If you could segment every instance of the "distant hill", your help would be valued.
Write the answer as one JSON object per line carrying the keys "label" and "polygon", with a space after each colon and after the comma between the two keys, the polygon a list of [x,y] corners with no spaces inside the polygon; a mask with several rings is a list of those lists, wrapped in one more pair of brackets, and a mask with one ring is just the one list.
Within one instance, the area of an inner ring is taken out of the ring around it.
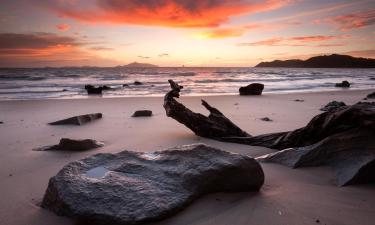
{"label": "distant hill", "polygon": [[152,64],[144,63],[133,62],[133,63],[128,64],[123,66],[119,66],[121,67],[136,68],[150,68],[159,67],[157,66]]}
{"label": "distant hill", "polygon": [[293,60],[277,60],[270,62],[262,62],[255,66],[257,67],[285,67],[308,68],[375,68],[375,59],[365,58],[358,58],[347,55],[331,54],[333,55],[328,55],[313,57],[306,60],[301,60],[297,59]]}

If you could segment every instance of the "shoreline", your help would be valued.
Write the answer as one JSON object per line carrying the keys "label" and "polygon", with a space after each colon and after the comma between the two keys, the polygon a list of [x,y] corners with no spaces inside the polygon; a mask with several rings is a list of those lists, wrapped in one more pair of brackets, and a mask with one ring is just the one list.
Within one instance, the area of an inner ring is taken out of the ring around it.
{"label": "shoreline", "polygon": [[[0,101],[0,125],[0,143],[2,144],[0,162],[0,190],[2,197],[0,204],[0,220],[5,225],[74,225],[75,221],[64,217],[60,217],[38,206],[42,199],[50,177],[54,176],[63,166],[70,162],[99,153],[115,153],[125,150],[144,152],[151,152],[185,144],[204,143],[226,151],[255,157],[276,151],[268,148],[221,142],[196,136],[187,128],[165,115],[162,97],[128,98],[58,99],[34,100]],[[340,187],[336,186],[332,170],[326,167],[313,167],[294,169],[273,163],[260,163],[265,172],[265,183],[259,193],[238,193],[228,194],[218,193],[204,196],[174,216],[153,224],[164,225],[213,225],[242,224],[267,224],[271,225],[290,224],[307,225],[316,224],[316,219],[322,224],[356,225],[355,224],[371,225],[375,218],[375,210],[373,206],[375,199],[375,184]],[[252,135],[292,130],[305,126],[316,114],[323,113],[318,109],[333,100],[353,104],[361,100],[372,91],[354,90],[340,90],[331,92],[280,94],[267,94],[260,96],[204,96],[205,100],[218,109],[242,129]],[[33,148],[56,144],[62,138],[80,139],[91,138],[105,143],[104,147],[82,152],[51,151],[47,152],[32,151]],[[103,113],[103,118],[82,126],[51,126],[46,123],[78,115],[99,112]],[[207,115],[207,111],[201,106],[200,97],[182,96],[178,100],[194,111]],[[131,118],[134,110],[149,109],[153,111],[153,116],[148,118]],[[270,122],[261,121],[261,117],[269,117],[274,121]],[[303,99],[305,102],[296,102],[295,99]]]}
{"label": "shoreline", "polygon": [[[111,96],[105,97],[98,95],[87,95],[83,97],[79,96],[71,98],[51,98],[29,99],[1,99],[0,97],[0,102],[19,101],[38,101],[61,100],[82,100],[103,99],[130,99],[135,98],[133,99],[146,98],[163,98],[165,95],[155,95],[133,96]],[[375,88],[355,89],[349,88],[345,89],[340,87],[340,90],[320,90],[312,91],[314,90],[306,91],[308,90],[295,91],[291,91],[271,92],[263,91],[261,96],[274,95],[284,95],[307,94],[330,94],[350,92],[365,91],[371,92],[375,91]],[[233,96],[248,97],[252,96],[241,96],[237,93],[235,94],[213,94],[205,95],[207,94],[197,95],[185,95],[182,93],[180,98],[190,98],[213,97],[224,97]]]}

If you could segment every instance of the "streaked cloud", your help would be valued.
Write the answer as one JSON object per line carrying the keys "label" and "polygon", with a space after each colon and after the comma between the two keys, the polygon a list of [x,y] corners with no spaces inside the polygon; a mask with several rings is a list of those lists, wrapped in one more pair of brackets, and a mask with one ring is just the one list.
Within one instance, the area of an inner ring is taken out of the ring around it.
{"label": "streaked cloud", "polygon": [[317,35],[315,36],[298,36],[285,38],[281,37],[276,37],[264,40],[254,42],[244,43],[239,43],[238,46],[287,46],[298,47],[302,46],[321,47],[325,47],[342,46],[345,44],[341,43],[326,43],[316,44],[314,43],[321,42],[332,41],[345,39],[350,38],[350,35],[340,35],[336,36],[332,35],[328,36],[322,35]]}
{"label": "streaked cloud", "polygon": [[99,0],[97,1],[87,1],[85,6],[79,3],[60,1],[59,4],[53,3],[44,3],[49,9],[54,11],[63,17],[70,18],[80,21],[90,23],[134,24],[143,25],[173,27],[183,27],[187,28],[196,27],[216,27],[228,21],[231,17],[250,13],[254,13],[268,11],[280,8],[293,2],[293,0],[198,0],[161,0],[157,1],[153,0]]}
{"label": "streaked cloud", "polygon": [[365,11],[354,13],[337,16],[329,18],[322,19],[318,19],[314,20],[314,24],[330,24],[335,26],[342,31],[346,31],[365,27],[370,26],[375,24],[375,10],[371,10],[369,11]]}

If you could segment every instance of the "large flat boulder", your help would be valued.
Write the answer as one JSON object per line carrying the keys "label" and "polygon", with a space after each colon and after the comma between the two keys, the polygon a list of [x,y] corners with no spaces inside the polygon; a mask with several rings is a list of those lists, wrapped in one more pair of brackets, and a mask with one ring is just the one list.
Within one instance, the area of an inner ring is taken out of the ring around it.
{"label": "large flat boulder", "polygon": [[95,113],[93,114],[87,114],[83,115],[75,116],[65,119],[49,123],[49,125],[81,125],[85,124],[94,120],[101,119],[102,117],[102,113]]}
{"label": "large flat boulder", "polygon": [[145,222],[159,220],[174,214],[202,195],[215,192],[235,192],[258,191],[264,183],[264,173],[258,162],[252,158],[245,156],[231,153],[200,144],[172,148],[164,151],[148,153],[125,151],[115,154],[99,154],[77,161],[68,164],[54,176],[50,180],[42,202],[41,206],[54,212],[59,215],[71,217],[92,224],[139,224]]}

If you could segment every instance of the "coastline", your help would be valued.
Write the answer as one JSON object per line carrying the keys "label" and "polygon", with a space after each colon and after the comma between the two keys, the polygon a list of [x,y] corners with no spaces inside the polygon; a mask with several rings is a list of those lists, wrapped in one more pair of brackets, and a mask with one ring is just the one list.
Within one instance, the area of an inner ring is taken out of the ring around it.
{"label": "coastline", "polygon": [[[155,151],[179,145],[197,143],[205,143],[221,149],[254,157],[275,151],[267,148],[220,142],[195,136],[192,132],[172,119],[165,116],[162,97],[117,97],[111,98],[63,99],[24,100],[0,100],[0,120],[5,123],[0,125],[0,143],[2,143],[0,163],[0,190],[3,196],[0,205],[0,220],[6,225],[21,225],[26,224],[45,225],[49,224],[66,225],[75,224],[72,220],[57,216],[37,206],[41,200],[50,177],[54,175],[67,163],[101,152],[115,153],[122,150],[145,151]],[[224,224],[317,224],[317,220],[322,224],[371,224],[375,217],[375,210],[372,206],[375,199],[375,185],[363,185],[341,188],[336,186],[331,170],[325,167],[293,169],[280,165],[261,163],[266,175],[266,182],[260,193],[213,194],[203,197],[175,216],[155,224]],[[347,89],[338,91],[291,93],[266,93],[261,96],[222,95],[218,96],[182,96],[179,100],[194,111],[208,114],[200,104],[201,97],[216,107],[241,128],[253,135],[296,129],[303,126],[314,116],[320,113],[319,109],[327,103],[334,100],[352,104],[362,100],[365,96],[375,90],[354,90]],[[106,144],[103,148],[82,152],[35,152],[33,148],[54,144],[62,137],[79,139],[90,138],[102,141]],[[81,126],[75,127],[67,126],[57,127],[46,125],[50,122],[76,115],[103,112],[103,119]],[[150,109],[155,114],[150,118],[131,118],[132,112],[141,109]],[[261,117],[271,117],[272,122],[260,121]],[[305,102],[296,102],[295,99],[303,99]]]}

